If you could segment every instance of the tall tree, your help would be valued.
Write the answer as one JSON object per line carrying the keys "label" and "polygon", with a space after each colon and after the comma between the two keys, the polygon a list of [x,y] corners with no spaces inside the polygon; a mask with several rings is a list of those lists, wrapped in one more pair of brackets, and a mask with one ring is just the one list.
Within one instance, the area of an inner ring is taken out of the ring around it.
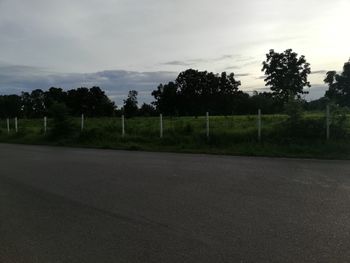
{"label": "tall tree", "polygon": [[300,98],[304,94],[309,93],[303,89],[306,87],[311,87],[311,86],[308,80],[308,75],[311,73],[310,64],[306,62],[305,56],[298,57],[298,54],[292,51],[292,49],[288,49],[282,53],[275,52],[273,49],[266,55],[266,61],[263,62],[263,66],[262,70],[266,76],[265,80],[266,86],[270,87],[273,93],[274,97],[283,102],[289,101],[289,98]]}
{"label": "tall tree", "polygon": [[138,92],[134,90],[130,90],[132,91],[129,91],[128,96],[126,100],[124,100],[124,106],[123,108],[125,116],[128,118],[136,116],[138,112],[138,99],[137,101]]}
{"label": "tall tree", "polygon": [[115,103],[110,100],[106,95],[105,92],[100,89],[100,87],[94,86],[89,91],[89,101],[88,99],[89,105],[88,104],[90,115],[95,116],[111,116],[114,112],[116,108]]}
{"label": "tall tree", "polygon": [[169,82],[169,83],[164,85],[160,84],[157,88],[157,89],[152,92],[152,96],[155,98],[155,102],[151,104],[155,105],[157,110],[162,113],[166,115],[174,115],[179,112],[178,111],[178,104],[177,87],[175,83],[173,82]]}
{"label": "tall tree", "polygon": [[61,103],[66,104],[67,94],[62,88],[51,87],[48,91],[45,92],[45,105],[47,109],[52,107],[51,106],[55,103]]}
{"label": "tall tree", "polygon": [[208,72],[199,72],[198,70],[190,69],[180,73],[175,82],[178,90],[179,102],[179,107],[178,107],[182,114],[189,115],[199,114],[199,108],[204,105],[201,103],[201,98],[200,98],[203,93],[203,89],[205,89],[204,84],[204,77]]}
{"label": "tall tree", "polygon": [[67,101],[66,103],[71,112],[70,113],[76,116],[78,116],[83,113],[87,115],[91,114],[90,113],[89,108],[89,89],[85,87],[81,87],[81,88],[70,90],[67,93]]}
{"label": "tall tree", "polygon": [[336,71],[331,71],[327,72],[327,75],[324,81],[326,83],[329,85],[329,88],[325,95],[327,97],[342,106],[349,106],[350,108],[350,58],[349,61],[344,64],[343,71],[341,74],[337,74]]}
{"label": "tall tree", "polygon": [[44,116],[46,112],[46,107],[44,101],[44,94],[43,90],[39,89],[36,89],[31,92],[30,96],[32,108],[32,117],[36,117],[35,118]]}
{"label": "tall tree", "polygon": [[44,116],[46,111],[45,100],[44,92],[40,89],[36,89],[31,92],[32,93],[26,92],[22,92],[21,99],[21,101],[23,116],[29,118],[35,118]]}
{"label": "tall tree", "polygon": [[149,104],[143,103],[140,109],[139,110],[139,115],[142,116],[155,116],[156,114],[156,110],[153,105]]}
{"label": "tall tree", "polygon": [[26,118],[32,117],[33,108],[32,103],[31,97],[30,93],[26,92],[22,92],[21,96],[21,100],[23,115]]}

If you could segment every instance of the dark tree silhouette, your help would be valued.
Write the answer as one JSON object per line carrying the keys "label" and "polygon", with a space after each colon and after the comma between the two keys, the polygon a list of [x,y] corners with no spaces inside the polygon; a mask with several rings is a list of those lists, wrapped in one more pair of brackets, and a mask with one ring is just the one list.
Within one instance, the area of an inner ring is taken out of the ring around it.
{"label": "dark tree silhouette", "polygon": [[134,90],[130,90],[132,91],[129,91],[128,96],[126,100],[124,100],[124,106],[123,108],[125,116],[128,118],[136,116],[138,112],[138,102],[137,100],[138,92]]}
{"label": "dark tree silhouette", "polygon": [[32,117],[33,107],[32,103],[31,96],[28,92],[22,92],[21,96],[21,100],[23,116],[26,118],[28,118]]}
{"label": "dark tree silhouette", "polygon": [[157,89],[152,92],[152,96],[155,98],[155,102],[153,102],[153,104],[159,112],[161,112],[166,115],[175,115],[177,112],[178,103],[177,88],[176,84],[173,82],[169,82],[169,83],[164,85],[160,84],[157,88]]}
{"label": "dark tree silhouette", "polygon": [[50,108],[55,103],[65,104],[67,99],[67,93],[61,88],[52,87],[47,91],[45,93],[45,97],[44,102],[47,109]]}
{"label": "dark tree silhouette", "polygon": [[0,114],[1,118],[12,118],[18,116],[20,116],[22,108],[22,101],[20,96],[16,95],[3,95],[5,96],[0,96]]}
{"label": "dark tree silhouette", "polygon": [[148,104],[144,103],[143,104],[139,110],[139,115],[142,116],[155,116],[157,114],[156,110],[153,105]]}
{"label": "dark tree silhouette", "polygon": [[45,100],[45,96],[44,92],[40,89],[35,89],[37,90],[34,90],[30,93],[26,92],[22,92],[21,99],[22,108],[23,116],[30,118],[36,118],[42,116],[44,116],[46,112]]}
{"label": "dark tree silhouette", "polygon": [[59,88],[52,87],[46,92],[40,89],[33,90],[31,93],[27,92],[22,92],[21,96],[16,95],[4,96],[0,96],[0,116],[5,117],[13,117],[13,116],[29,118],[40,118],[44,116],[51,116],[50,109],[54,104],[64,104],[71,115],[78,116],[83,113],[87,116],[114,116],[116,109],[115,103],[108,98],[105,93],[98,87],[73,89],[66,92]]}
{"label": "dark tree silhouette", "polygon": [[337,74],[336,71],[331,71],[327,72],[327,75],[324,81],[326,83],[329,85],[329,88],[325,95],[328,98],[334,101],[338,104],[342,106],[350,106],[350,58],[349,61],[344,64],[343,71],[341,74]]}
{"label": "dark tree silhouette", "polygon": [[88,103],[89,101],[89,89],[85,87],[81,87],[81,88],[70,90],[67,93],[67,99],[66,104],[70,110],[72,115],[78,116],[82,114],[88,115],[89,111]]}
{"label": "dark tree silhouette", "polygon": [[298,54],[289,49],[281,53],[277,53],[272,49],[266,56],[266,60],[263,64],[262,72],[263,70],[267,78],[265,78],[266,86],[270,87],[272,91],[275,98],[283,102],[287,102],[291,98],[301,98],[301,95],[309,93],[304,91],[304,87],[312,87],[308,81],[308,76],[311,72],[310,65],[306,60],[304,56],[298,57]]}
{"label": "dark tree silhouette", "polygon": [[164,85],[163,84],[159,85],[157,89],[152,92],[152,94],[156,100],[154,104],[159,112],[168,115],[180,114],[181,115],[199,115],[209,111],[213,114],[230,114],[237,109],[237,105],[236,105],[238,97],[242,96],[242,92],[238,91],[238,87],[242,84],[234,79],[234,73],[228,74],[224,72],[220,75],[205,71],[201,71],[190,69],[180,73],[175,82],[170,82]]}
{"label": "dark tree silhouette", "polygon": [[114,103],[106,96],[105,92],[100,89],[101,88],[94,86],[96,87],[92,87],[89,91],[89,98],[88,103],[89,101],[89,107],[90,115],[93,116],[112,116],[116,108]]}
{"label": "dark tree silhouette", "polygon": [[33,118],[44,116],[46,112],[46,107],[44,101],[44,91],[40,89],[36,89],[31,92],[30,96],[32,109],[31,108],[32,112],[31,117],[35,117]]}
{"label": "dark tree silhouette", "polygon": [[69,90],[67,93],[66,103],[70,110],[72,115],[79,115],[83,113],[87,116],[112,116],[115,110],[115,105],[105,94],[99,87],[93,87],[90,89],[83,87],[75,90]]}
{"label": "dark tree silhouette", "polygon": [[282,112],[283,108],[283,106],[280,101],[276,100],[273,98],[273,94],[270,92],[261,92],[263,93],[254,92],[249,101],[250,101],[249,105],[246,110],[250,110],[250,112],[248,113],[254,114],[260,109],[266,114],[270,114],[278,112]]}

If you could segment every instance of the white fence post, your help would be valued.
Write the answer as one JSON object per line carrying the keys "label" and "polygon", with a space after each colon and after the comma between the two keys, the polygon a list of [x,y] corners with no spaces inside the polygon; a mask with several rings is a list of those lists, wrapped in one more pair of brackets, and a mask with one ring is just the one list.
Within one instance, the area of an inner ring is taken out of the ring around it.
{"label": "white fence post", "polygon": [[123,114],[121,119],[122,123],[122,137],[125,137],[125,118]]}
{"label": "white fence post", "polygon": [[160,138],[163,138],[163,116],[164,115],[160,114]]}
{"label": "white fence post", "polygon": [[259,109],[258,112],[258,140],[261,141],[261,125],[262,127],[261,118],[261,109]]}
{"label": "white fence post", "polygon": [[330,138],[330,122],[331,124],[330,117],[330,109],[329,105],[327,105],[326,112],[326,137],[328,141]]}
{"label": "white fence post", "polygon": [[10,132],[10,121],[8,117],[7,119],[7,129],[8,135]]}
{"label": "white fence post", "polygon": [[206,135],[208,139],[210,135],[210,123],[209,116],[209,112],[207,112],[206,115]]}
{"label": "white fence post", "polygon": [[47,118],[45,115],[44,120],[44,132],[46,135],[47,131]]}
{"label": "white fence post", "polygon": [[15,118],[15,131],[17,134],[18,130],[18,120],[16,116]]}
{"label": "white fence post", "polygon": [[84,129],[84,114],[82,114],[81,117],[81,131],[85,130]]}

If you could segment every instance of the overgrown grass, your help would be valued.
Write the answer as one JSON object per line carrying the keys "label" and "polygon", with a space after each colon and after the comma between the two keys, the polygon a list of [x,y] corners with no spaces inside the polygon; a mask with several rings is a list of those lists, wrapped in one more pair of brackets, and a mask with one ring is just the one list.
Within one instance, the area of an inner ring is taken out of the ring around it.
{"label": "overgrown grass", "polygon": [[257,116],[240,116],[210,117],[210,138],[206,138],[206,117],[165,117],[163,121],[164,131],[164,137],[159,139],[159,117],[134,118],[125,120],[125,126],[126,136],[122,137],[122,132],[121,118],[86,118],[84,132],[80,131],[80,118],[72,119],[70,123],[72,132],[59,138],[51,136],[52,120],[48,119],[48,133],[44,134],[42,119],[19,120],[19,131],[15,134],[13,121],[11,121],[11,130],[8,135],[6,120],[1,120],[0,127],[0,141],[9,143],[40,144],[63,146],[71,146],[135,150],[184,152],[240,155],[286,157],[320,158],[339,159],[350,159],[350,123],[348,119],[343,131],[339,132],[340,128],[335,125],[331,126],[331,140],[326,141],[326,127],[324,113],[308,113],[297,126],[289,126],[286,115],[266,115],[262,117],[262,140],[258,142]]}

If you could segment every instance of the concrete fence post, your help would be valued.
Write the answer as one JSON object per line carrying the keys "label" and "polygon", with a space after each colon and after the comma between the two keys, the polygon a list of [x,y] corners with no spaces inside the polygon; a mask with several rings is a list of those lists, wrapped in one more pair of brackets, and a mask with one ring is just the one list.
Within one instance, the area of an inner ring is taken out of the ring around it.
{"label": "concrete fence post", "polygon": [[47,118],[45,115],[44,120],[44,132],[46,135],[47,131]]}
{"label": "concrete fence post", "polygon": [[163,116],[164,115],[160,114],[160,138],[163,138]]}
{"label": "concrete fence post", "polygon": [[125,118],[123,114],[121,119],[122,125],[122,137],[125,137]]}
{"label": "concrete fence post", "polygon": [[261,109],[259,109],[258,112],[258,140],[261,141],[261,127],[262,129],[261,125],[262,127],[261,116]]}
{"label": "concrete fence post", "polygon": [[329,105],[327,105],[326,112],[326,139],[329,140],[330,138],[330,126],[331,122],[330,117],[330,109]]}
{"label": "concrete fence post", "polygon": [[8,117],[7,119],[7,129],[8,135],[10,132],[10,121]]}
{"label": "concrete fence post", "polygon": [[206,137],[209,138],[210,136],[210,123],[209,116],[209,112],[207,112],[206,115]]}
{"label": "concrete fence post", "polygon": [[18,120],[16,116],[15,119],[15,132],[18,133]]}
{"label": "concrete fence post", "polygon": [[81,117],[81,131],[85,130],[84,129],[84,114],[82,114]]}

